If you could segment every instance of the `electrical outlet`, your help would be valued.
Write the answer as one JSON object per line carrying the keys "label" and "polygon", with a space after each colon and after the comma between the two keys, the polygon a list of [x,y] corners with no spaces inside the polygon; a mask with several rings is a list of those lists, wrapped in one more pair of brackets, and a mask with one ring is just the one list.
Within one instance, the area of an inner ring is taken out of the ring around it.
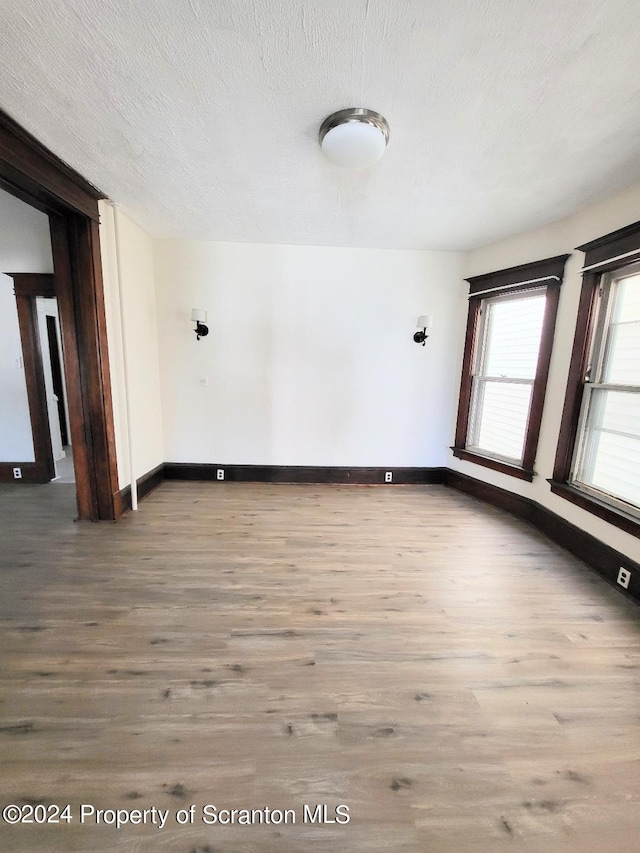
{"label": "electrical outlet", "polygon": [[385,471],[385,483],[391,483],[393,479],[393,475],[391,471],[387,471],[386,473]]}
{"label": "electrical outlet", "polygon": [[221,481],[225,479],[225,474],[224,469],[223,469],[218,468],[216,472],[216,478]]}
{"label": "electrical outlet", "polygon": [[624,588],[628,589],[631,577],[631,572],[623,567],[620,567],[617,579],[617,583]]}
{"label": "electrical outlet", "polygon": [[14,467],[13,470],[13,475],[14,479],[21,479],[22,477],[22,471],[20,467]]}

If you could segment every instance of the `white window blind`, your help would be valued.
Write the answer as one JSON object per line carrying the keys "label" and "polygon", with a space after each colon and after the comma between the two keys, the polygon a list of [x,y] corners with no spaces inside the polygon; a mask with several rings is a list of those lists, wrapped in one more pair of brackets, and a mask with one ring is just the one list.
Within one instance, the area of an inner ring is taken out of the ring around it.
{"label": "white window blind", "polygon": [[572,483],[630,511],[640,511],[640,273],[636,268],[619,271],[603,281],[600,305],[592,349],[591,365],[585,386]]}
{"label": "white window blind", "polygon": [[472,380],[471,408],[467,441],[467,449],[518,464],[522,463],[533,385],[536,374],[546,299],[544,289],[482,300],[481,319]]}

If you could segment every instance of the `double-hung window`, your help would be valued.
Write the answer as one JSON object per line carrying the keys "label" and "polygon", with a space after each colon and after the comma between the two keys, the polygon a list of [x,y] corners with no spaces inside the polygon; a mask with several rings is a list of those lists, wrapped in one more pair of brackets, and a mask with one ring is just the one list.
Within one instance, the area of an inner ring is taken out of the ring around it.
{"label": "double-hung window", "polygon": [[573,355],[551,490],[636,535],[640,535],[640,223],[581,247],[587,253]]}
{"label": "double-hung window", "polygon": [[461,458],[528,480],[532,479],[553,337],[560,285],[567,255],[469,279],[470,287],[469,313],[454,455]]}
{"label": "double-hung window", "polygon": [[640,514],[640,266],[634,266],[606,276],[599,292],[598,316],[589,367],[585,379],[577,446],[571,476],[571,483],[624,509]]}

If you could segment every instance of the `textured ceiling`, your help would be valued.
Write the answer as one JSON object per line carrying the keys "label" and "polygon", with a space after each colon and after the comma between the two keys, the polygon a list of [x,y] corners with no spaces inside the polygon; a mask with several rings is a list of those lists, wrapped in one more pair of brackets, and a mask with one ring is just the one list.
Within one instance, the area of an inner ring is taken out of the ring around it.
{"label": "textured ceiling", "polygon": [[[253,242],[463,250],[551,221],[640,178],[640,4],[637,0],[288,0],[110,0],[3,0],[0,11],[0,106],[114,200],[152,235]],[[344,173],[324,162],[317,141],[318,125],[328,113],[349,106],[366,106],[387,116],[392,137],[383,161],[364,173]]]}

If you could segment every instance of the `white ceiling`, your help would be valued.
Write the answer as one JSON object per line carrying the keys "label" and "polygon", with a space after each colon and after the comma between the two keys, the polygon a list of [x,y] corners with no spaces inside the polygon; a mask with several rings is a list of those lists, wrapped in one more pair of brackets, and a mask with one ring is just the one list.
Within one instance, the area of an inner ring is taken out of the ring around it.
{"label": "white ceiling", "polygon": [[[152,235],[235,241],[424,249],[467,249],[561,217],[640,178],[640,3],[636,0],[152,0],[64,0],[3,0],[0,15],[0,106],[114,200]],[[344,173],[324,162],[317,141],[318,126],[327,114],[348,106],[366,106],[387,116],[392,136],[383,160],[365,173]]]}

